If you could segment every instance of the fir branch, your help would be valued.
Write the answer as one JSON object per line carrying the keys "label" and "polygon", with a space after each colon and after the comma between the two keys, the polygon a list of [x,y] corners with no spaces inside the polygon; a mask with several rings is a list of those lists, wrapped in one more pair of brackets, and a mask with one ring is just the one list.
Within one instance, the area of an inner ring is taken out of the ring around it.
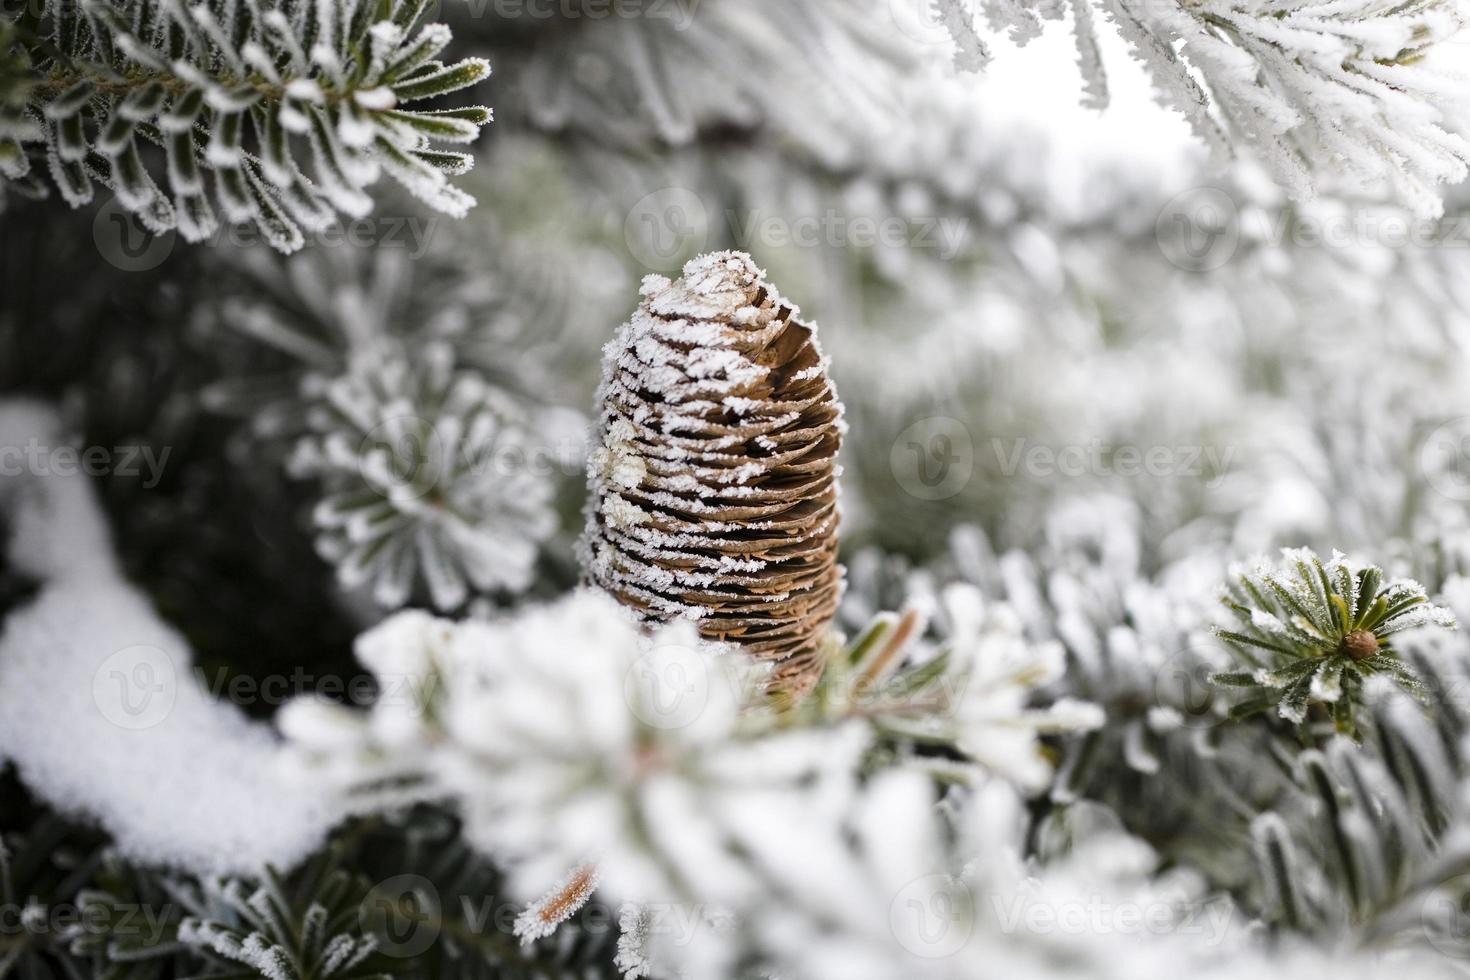
{"label": "fir branch", "polygon": [[1237,568],[1223,604],[1240,623],[1235,629],[1218,628],[1216,632],[1251,670],[1216,672],[1211,679],[1220,687],[1245,692],[1232,714],[1242,718],[1274,705],[1280,717],[1301,729],[1305,740],[1310,708],[1318,721],[1330,715],[1333,727],[1343,734],[1355,735],[1364,686],[1374,677],[1386,677],[1415,697],[1425,698],[1425,685],[1415,670],[1399,657],[1387,638],[1406,629],[1430,625],[1454,630],[1456,618],[1447,610],[1430,604],[1422,586],[1402,578],[1382,584],[1382,570],[1372,566],[1356,566],[1338,552],[1326,563],[1307,549],[1286,549],[1279,565],[1258,564],[1254,569]]}
{"label": "fir branch", "polygon": [[[155,233],[174,228],[189,241],[207,240],[222,224],[254,223],[278,251],[291,252],[340,213],[360,217],[372,207],[363,191],[383,170],[432,207],[458,218],[474,203],[447,178],[468,168],[470,158],[435,150],[434,142],[470,143],[491,118],[490,110],[473,105],[442,113],[404,107],[467,87],[489,75],[488,63],[472,58],[447,65],[432,59],[450,41],[447,28],[421,22],[422,8],[411,0],[391,0],[378,9],[330,0],[248,0],[191,5],[184,0],[85,0],[79,4],[49,2],[30,26],[0,21],[0,50],[23,55],[30,69],[22,107],[0,115],[0,158],[4,177],[16,181],[29,174],[31,157],[44,156],[54,185],[74,208],[91,201],[97,183],[114,190],[120,203]],[[166,167],[148,167],[144,151],[149,143],[162,149]]]}
{"label": "fir branch", "polygon": [[[1464,78],[1425,61],[1431,51],[1448,47],[1464,22],[1464,9],[1453,0],[1423,0],[1395,5],[1363,0],[1323,4],[1317,0],[1162,2],[1139,0],[1080,0],[1042,5],[1037,12],[1017,4],[985,4],[992,26],[1029,36],[1040,17],[1059,21],[1070,11],[1086,86],[1085,103],[1100,108],[1106,104],[1107,90],[1091,9],[1094,3],[1152,75],[1159,101],[1183,114],[1201,139],[1223,157],[1242,147],[1256,154],[1293,198],[1307,199],[1323,184],[1343,175],[1361,185],[1385,188],[1422,215],[1441,213],[1440,185],[1462,181],[1470,164],[1470,146],[1448,108],[1466,93]],[[970,18],[955,15],[956,4],[944,3],[944,21],[961,53],[975,45]]]}

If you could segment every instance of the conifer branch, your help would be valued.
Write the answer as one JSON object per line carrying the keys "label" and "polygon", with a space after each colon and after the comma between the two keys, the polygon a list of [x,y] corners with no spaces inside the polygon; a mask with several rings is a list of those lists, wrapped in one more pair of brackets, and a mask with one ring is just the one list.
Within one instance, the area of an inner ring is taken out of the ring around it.
{"label": "conifer branch", "polygon": [[470,169],[474,158],[436,145],[473,143],[492,113],[480,105],[425,110],[410,105],[471,86],[489,74],[488,62],[471,58],[448,64],[435,59],[451,39],[447,27],[425,22],[426,6],[417,0],[386,0],[373,4],[347,0],[221,0],[191,5],[182,0],[81,0],[80,4],[48,2],[18,22],[0,21],[0,95],[11,92],[0,106],[0,177],[43,190],[31,171],[43,160],[54,188],[75,208],[91,201],[99,184],[114,191],[120,204],[156,234],[174,228],[188,241],[203,241],[225,224],[255,223],[275,249],[288,253],[302,246],[305,232],[320,230],[341,214],[363,217],[373,205],[364,190],[384,171],[434,209],[461,217],[474,201],[447,180]]}

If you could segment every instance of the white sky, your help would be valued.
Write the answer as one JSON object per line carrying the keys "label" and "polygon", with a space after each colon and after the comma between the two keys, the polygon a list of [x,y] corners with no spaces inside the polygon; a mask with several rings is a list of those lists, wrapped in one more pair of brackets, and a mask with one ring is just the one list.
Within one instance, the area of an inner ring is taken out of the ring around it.
{"label": "white sky", "polygon": [[1127,54],[1124,44],[1108,23],[1097,24],[1110,92],[1110,105],[1102,113],[1080,107],[1083,84],[1069,22],[1048,22],[1044,35],[1019,49],[1003,37],[988,37],[995,58],[977,82],[984,118],[1000,126],[1041,127],[1052,150],[1043,161],[1061,187],[1075,184],[1082,169],[1095,169],[1099,163],[1118,162],[1143,170],[1158,168],[1158,177],[1165,182],[1180,172],[1187,158],[1199,159],[1205,152],[1179,113],[1161,107],[1154,99],[1144,68]]}

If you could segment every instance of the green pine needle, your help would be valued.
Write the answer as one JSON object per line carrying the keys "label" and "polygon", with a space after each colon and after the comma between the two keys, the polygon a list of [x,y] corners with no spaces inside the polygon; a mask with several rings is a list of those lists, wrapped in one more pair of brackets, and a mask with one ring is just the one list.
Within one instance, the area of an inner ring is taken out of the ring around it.
{"label": "green pine needle", "polygon": [[1325,562],[1309,549],[1286,549],[1281,562],[1236,570],[1222,602],[1239,623],[1215,631],[1251,671],[1223,671],[1210,678],[1214,684],[1244,694],[1231,717],[1249,717],[1274,707],[1278,716],[1297,726],[1323,722],[1348,735],[1356,732],[1355,712],[1359,706],[1365,678],[1384,674],[1412,696],[1424,702],[1428,694],[1424,680],[1398,657],[1387,637],[1417,627],[1457,628],[1451,612],[1430,603],[1423,587],[1405,578],[1385,582],[1381,569],[1371,566],[1358,567],[1338,552]]}

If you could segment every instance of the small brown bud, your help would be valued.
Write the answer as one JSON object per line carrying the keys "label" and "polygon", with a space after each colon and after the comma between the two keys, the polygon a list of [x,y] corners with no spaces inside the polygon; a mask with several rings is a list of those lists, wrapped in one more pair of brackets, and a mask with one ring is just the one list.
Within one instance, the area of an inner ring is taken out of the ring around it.
{"label": "small brown bud", "polygon": [[1363,629],[1356,629],[1347,634],[1342,640],[1340,650],[1355,660],[1362,660],[1376,655],[1379,649],[1378,639],[1373,632]]}

